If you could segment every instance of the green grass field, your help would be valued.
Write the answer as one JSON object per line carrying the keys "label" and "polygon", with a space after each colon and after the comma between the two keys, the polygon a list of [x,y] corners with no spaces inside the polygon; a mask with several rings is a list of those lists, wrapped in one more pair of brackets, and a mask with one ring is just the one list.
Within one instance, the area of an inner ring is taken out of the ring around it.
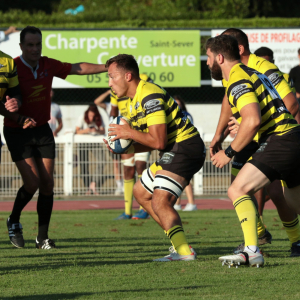
{"label": "green grass field", "polygon": [[266,264],[264,268],[252,268],[246,267],[234,268],[222,267],[218,260],[219,256],[229,254],[242,240],[242,233],[234,211],[201,211],[181,213],[185,231],[189,242],[199,254],[197,260],[190,262],[152,262],[152,259],[167,255],[170,242],[153,220],[140,220],[112,221],[122,211],[110,210],[88,211],[54,212],[51,224],[50,237],[55,239],[58,249],[54,250],[36,250],[34,242],[37,230],[37,213],[23,213],[21,221],[24,228],[25,249],[16,249],[10,244],[5,223],[8,213],[0,212],[1,227],[0,232],[0,299],[171,299],[300,299],[299,278],[299,258],[289,258],[289,244],[276,211],[265,211],[265,222],[273,236],[272,245],[263,246]]}

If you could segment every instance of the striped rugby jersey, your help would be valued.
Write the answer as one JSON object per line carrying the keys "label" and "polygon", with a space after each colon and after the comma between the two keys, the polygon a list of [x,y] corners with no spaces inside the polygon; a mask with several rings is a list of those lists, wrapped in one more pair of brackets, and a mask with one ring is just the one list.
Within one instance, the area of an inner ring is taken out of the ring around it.
{"label": "striped rugby jersey", "polygon": [[240,63],[233,66],[230,72],[228,84],[226,90],[226,94],[230,104],[233,115],[241,124],[241,119],[240,112],[243,107],[251,103],[258,103],[261,110],[261,125],[258,132],[254,138],[255,141],[259,142],[259,139],[264,138],[269,135],[272,134],[282,135],[294,128],[299,126],[296,121],[286,108],[279,94],[267,76],[256,71]]}
{"label": "striped rugby jersey", "polygon": [[18,75],[17,76],[16,66],[13,59],[8,55],[0,51],[0,101],[4,100],[4,96],[8,95],[11,97],[13,97],[21,94],[19,86]]}
{"label": "striped rugby jersey", "polygon": [[135,96],[129,103],[127,107],[130,120],[134,129],[145,133],[149,132],[149,127],[153,125],[167,124],[167,129],[168,145],[177,142],[177,143],[188,139],[199,134],[197,130],[182,111],[174,100],[164,89],[157,85],[140,79],[140,82],[137,88]]}
{"label": "striped rugby jersey", "polygon": [[119,98],[118,98],[116,94],[111,90],[110,97],[110,101],[112,106],[117,106],[119,111],[122,116],[129,118],[127,108],[127,104],[128,106],[129,101],[128,101],[130,98],[126,96]]}
{"label": "striped rugby jersey", "polygon": [[[267,76],[275,87],[281,98],[282,99],[291,92],[292,92],[292,89],[284,78],[283,74],[278,68],[275,64],[272,63],[265,59],[255,55],[256,54],[250,54],[248,62],[247,67],[251,68]],[[224,87],[227,87],[227,82],[223,78],[222,82]]]}

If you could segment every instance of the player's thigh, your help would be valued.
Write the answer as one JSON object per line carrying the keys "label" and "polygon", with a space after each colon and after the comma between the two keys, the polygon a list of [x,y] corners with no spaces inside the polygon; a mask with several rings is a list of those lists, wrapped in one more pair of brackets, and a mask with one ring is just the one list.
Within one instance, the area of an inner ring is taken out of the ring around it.
{"label": "player's thigh", "polygon": [[240,171],[231,185],[228,190],[228,194],[229,198],[233,201],[239,197],[247,194],[252,195],[262,188],[270,183],[270,181],[265,174],[256,167],[250,163],[246,163]]}
{"label": "player's thigh", "polygon": [[136,182],[133,189],[133,194],[135,198],[139,203],[142,201],[150,201],[152,200],[152,196],[153,194],[150,190],[145,188],[145,186],[143,186],[140,180]]}
{"label": "player's thigh", "polygon": [[247,162],[257,150],[259,147],[257,143],[252,141],[243,149],[235,155],[232,162],[231,175],[231,181],[232,183],[239,172]]}
{"label": "player's thigh", "polygon": [[34,158],[33,157],[18,161],[15,162],[15,163],[20,173],[25,186],[27,191],[31,193],[33,193],[38,189],[39,185],[40,182],[38,169]]}
{"label": "player's thigh", "polygon": [[35,158],[36,164],[38,169],[40,180],[44,182],[53,180],[53,176],[54,172],[55,161],[54,159],[44,158]]}
{"label": "player's thigh", "polygon": [[166,205],[173,206],[176,202],[177,198],[179,198],[182,192],[188,184],[188,180],[180,175],[164,170],[158,170],[155,175],[153,184],[153,188],[152,205],[154,209]]}

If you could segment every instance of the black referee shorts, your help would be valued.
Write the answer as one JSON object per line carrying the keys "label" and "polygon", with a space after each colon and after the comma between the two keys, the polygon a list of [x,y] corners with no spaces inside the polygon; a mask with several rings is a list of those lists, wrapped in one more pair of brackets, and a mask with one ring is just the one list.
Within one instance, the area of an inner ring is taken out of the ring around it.
{"label": "black referee shorts", "polygon": [[271,182],[277,179],[285,181],[288,188],[292,188],[300,185],[300,157],[299,153],[300,149],[300,133],[299,129],[295,129],[281,136],[273,134],[264,142],[260,143],[260,147],[248,162],[255,166],[268,177]]}
{"label": "black referee shorts", "polygon": [[23,129],[21,128],[15,128],[4,126],[4,136],[13,161],[15,162],[23,160],[27,158],[35,157],[38,158],[44,158],[55,159],[55,143],[52,131],[50,128],[48,123],[34,128]]}

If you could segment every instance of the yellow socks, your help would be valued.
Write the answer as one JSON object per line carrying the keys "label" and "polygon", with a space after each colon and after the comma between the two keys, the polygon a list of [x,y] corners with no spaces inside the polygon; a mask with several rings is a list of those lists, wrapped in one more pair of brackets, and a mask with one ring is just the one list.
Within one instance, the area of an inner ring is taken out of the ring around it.
{"label": "yellow socks", "polygon": [[263,220],[261,216],[258,218],[257,225],[257,231],[258,237],[262,237],[265,233],[266,230],[264,224],[263,225]]}
{"label": "yellow socks", "polygon": [[182,226],[178,225],[175,225],[175,226],[168,230],[166,234],[170,239],[173,246],[179,255],[188,255],[192,253],[187,242]]}
{"label": "yellow socks", "polygon": [[282,222],[287,234],[290,241],[290,246],[292,246],[292,243],[297,242],[299,239],[300,241],[300,232],[298,216],[296,219],[290,222]]}
{"label": "yellow socks", "polygon": [[135,179],[134,178],[129,180],[124,180],[124,190],[125,208],[125,214],[130,215],[132,215],[132,211],[133,195],[133,188],[135,183]]}
{"label": "yellow socks", "polygon": [[235,209],[239,219],[241,223],[242,231],[243,229],[245,243],[245,247],[250,245],[253,246],[258,246],[257,227],[256,229],[257,223],[257,212],[254,204],[250,196],[246,195],[244,195],[235,200],[233,203]]}

